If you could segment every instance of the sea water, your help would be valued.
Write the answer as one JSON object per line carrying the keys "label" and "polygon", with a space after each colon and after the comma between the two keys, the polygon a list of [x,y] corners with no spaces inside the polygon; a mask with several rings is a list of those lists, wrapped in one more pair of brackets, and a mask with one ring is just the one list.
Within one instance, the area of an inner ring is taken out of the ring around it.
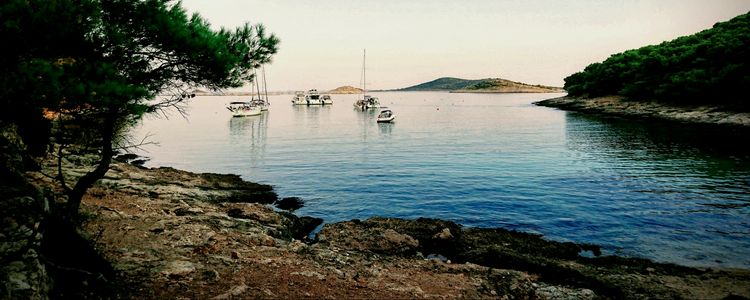
{"label": "sea water", "polygon": [[588,116],[534,105],[534,101],[560,96],[562,94],[471,94],[436,92],[386,92],[373,94],[396,113],[395,123],[376,124],[377,110],[356,111],[352,105],[359,95],[333,95],[333,106],[292,106],[291,95],[270,96],[271,108],[260,116],[233,118],[225,106],[244,97],[216,96],[197,97],[188,103],[186,119],[175,112],[167,118],[148,117],[132,132],[136,139],[147,135],[159,145],[146,145],[137,153],[151,158],[146,166],[169,166],[190,171],[240,174],[246,180],[273,185],[280,197],[300,197],[307,203],[296,214],[320,217],[330,222],[379,216],[410,218],[426,217],[446,219],[471,227],[498,227],[542,234],[550,240],[600,244],[606,253],[639,257],[694,266],[750,267],[750,152],[741,142],[749,135],[731,130]]}

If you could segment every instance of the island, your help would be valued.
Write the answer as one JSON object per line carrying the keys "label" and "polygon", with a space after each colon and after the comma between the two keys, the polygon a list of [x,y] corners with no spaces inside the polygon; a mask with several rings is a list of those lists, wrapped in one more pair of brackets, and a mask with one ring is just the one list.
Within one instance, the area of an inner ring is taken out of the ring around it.
{"label": "island", "polygon": [[400,89],[394,91],[447,91],[455,93],[560,93],[565,92],[563,88],[539,85],[531,85],[499,78],[491,78],[471,80],[449,77],[443,77],[431,81]]}
{"label": "island", "polygon": [[359,94],[364,93],[362,89],[350,86],[342,86],[337,88],[336,88],[327,92],[327,93],[332,94]]}

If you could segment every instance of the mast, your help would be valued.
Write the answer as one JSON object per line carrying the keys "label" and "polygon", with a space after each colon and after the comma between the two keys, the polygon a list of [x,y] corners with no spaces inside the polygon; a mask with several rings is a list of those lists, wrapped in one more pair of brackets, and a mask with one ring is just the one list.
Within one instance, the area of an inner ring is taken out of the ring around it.
{"label": "mast", "polygon": [[366,92],[366,49],[363,49],[363,89],[363,99],[365,98]]}
{"label": "mast", "polygon": [[257,70],[256,68],[253,69],[254,75],[254,81],[257,92],[258,99],[262,98],[261,97],[260,90],[260,85],[258,81]]}
{"label": "mast", "polygon": [[263,86],[265,97],[265,102],[268,104],[270,104],[267,91],[267,83],[266,81],[265,68],[263,64],[262,68],[263,82]]}

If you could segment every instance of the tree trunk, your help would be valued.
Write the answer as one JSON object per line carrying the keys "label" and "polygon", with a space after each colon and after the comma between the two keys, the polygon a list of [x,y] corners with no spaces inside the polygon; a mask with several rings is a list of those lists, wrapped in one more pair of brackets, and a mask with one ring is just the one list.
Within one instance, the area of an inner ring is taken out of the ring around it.
{"label": "tree trunk", "polygon": [[103,121],[100,129],[101,137],[101,159],[96,168],[92,171],[87,173],[78,180],[73,188],[68,192],[67,209],[67,216],[69,220],[73,220],[77,219],[81,202],[83,197],[89,188],[93,186],[98,180],[104,177],[110,166],[114,152],[112,146],[115,128],[115,118],[112,114],[108,114]]}

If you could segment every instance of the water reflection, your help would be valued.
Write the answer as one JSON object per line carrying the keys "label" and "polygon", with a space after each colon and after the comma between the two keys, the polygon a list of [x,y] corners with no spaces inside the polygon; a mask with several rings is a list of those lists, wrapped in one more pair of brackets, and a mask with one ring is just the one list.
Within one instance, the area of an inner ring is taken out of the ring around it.
{"label": "water reflection", "polygon": [[[669,123],[650,122],[581,115],[577,113],[565,113],[565,145],[569,154],[568,166],[574,166],[580,171],[559,178],[556,184],[561,187],[576,186],[578,190],[597,190],[597,193],[588,195],[591,208],[608,221],[607,227],[620,229],[616,236],[602,228],[600,240],[632,243],[644,246],[640,252],[667,260],[705,261],[714,256],[714,262],[735,260],[750,256],[747,237],[750,232],[747,221],[750,216],[750,154],[736,142],[748,133],[720,128]],[[681,257],[673,257],[668,253],[661,253],[653,249],[676,248],[690,250]],[[733,248],[744,249],[726,251]]]}
{"label": "water reflection", "polygon": [[299,126],[303,126],[316,128],[331,117],[331,113],[332,105],[292,105],[293,115],[293,121]]}
{"label": "water reflection", "polygon": [[750,155],[735,143],[746,133],[717,128],[666,123],[650,123],[619,119],[606,119],[569,112],[566,116],[566,146],[572,151],[581,155],[581,159],[599,163],[607,168],[598,172],[600,176],[609,175],[623,184],[629,184],[630,189],[636,187],[636,191],[654,195],[664,199],[686,200],[717,208],[745,208],[750,201],[750,184],[746,184],[750,179]]}
{"label": "water reflection", "polygon": [[378,124],[380,134],[386,136],[390,136],[392,132],[394,125],[393,123],[378,123],[377,126]]}
{"label": "water reflection", "polygon": [[265,154],[266,150],[266,145],[267,131],[269,116],[270,112],[265,112],[260,115],[243,117],[233,117],[229,119],[229,141],[230,145],[238,146],[237,151],[244,152],[248,149],[251,156],[251,161],[261,160]]}
{"label": "water reflection", "polygon": [[373,109],[370,109],[363,111],[355,109],[355,112],[357,116],[357,122],[361,125],[362,131],[361,137],[364,141],[368,141],[368,136],[377,124],[376,121],[377,111]]}

